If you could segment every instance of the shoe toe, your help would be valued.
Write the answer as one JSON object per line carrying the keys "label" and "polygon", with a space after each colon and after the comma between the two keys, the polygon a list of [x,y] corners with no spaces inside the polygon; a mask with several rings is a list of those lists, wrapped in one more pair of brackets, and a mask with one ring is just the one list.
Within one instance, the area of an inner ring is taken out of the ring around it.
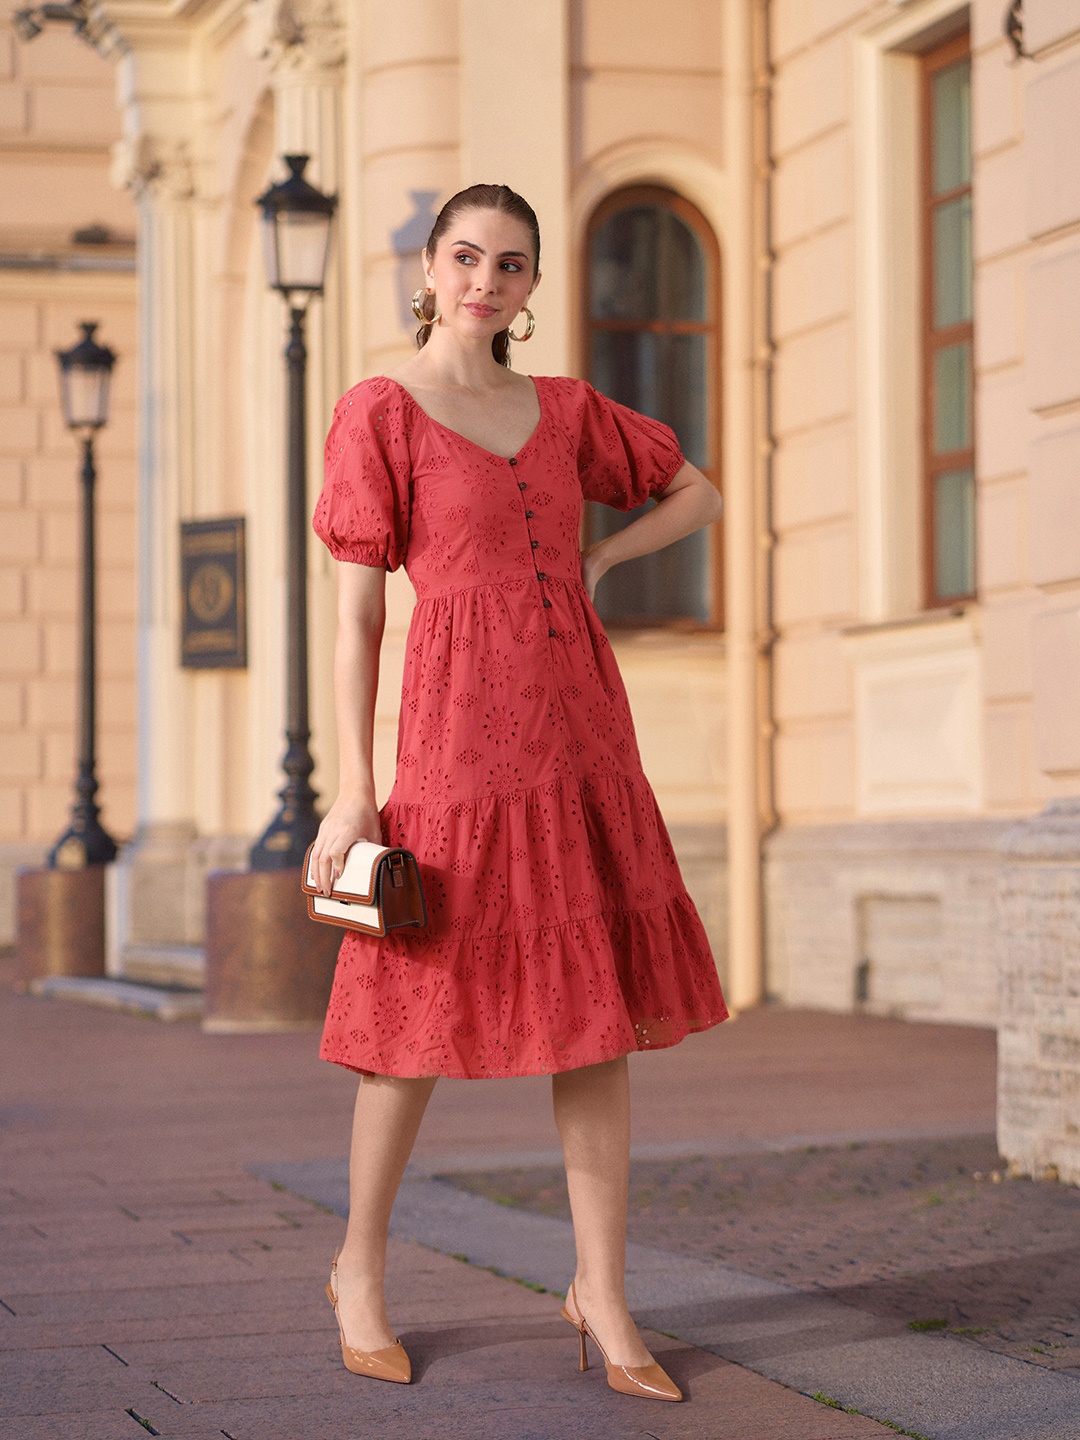
{"label": "shoe toe", "polygon": [[608,1382],[611,1387],[620,1393],[647,1398],[677,1402],[683,1399],[682,1392],[667,1374],[659,1363],[654,1362],[646,1366],[636,1367],[609,1367]]}

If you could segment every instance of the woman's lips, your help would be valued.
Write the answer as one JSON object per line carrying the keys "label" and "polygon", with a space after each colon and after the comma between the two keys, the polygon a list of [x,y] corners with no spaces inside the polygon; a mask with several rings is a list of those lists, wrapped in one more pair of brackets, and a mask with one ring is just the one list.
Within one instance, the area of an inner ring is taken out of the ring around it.
{"label": "woman's lips", "polygon": [[471,314],[478,318],[488,318],[496,313],[493,307],[478,303],[467,303],[464,308]]}

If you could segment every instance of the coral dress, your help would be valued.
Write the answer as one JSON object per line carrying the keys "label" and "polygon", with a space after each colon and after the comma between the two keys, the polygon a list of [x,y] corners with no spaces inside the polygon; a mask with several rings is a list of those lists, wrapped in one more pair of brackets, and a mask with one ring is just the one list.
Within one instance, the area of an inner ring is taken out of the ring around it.
{"label": "coral dress", "polygon": [[327,442],[325,482],[313,526],[337,560],[394,569],[404,564],[418,596],[406,647],[395,784],[381,813],[386,842],[412,849],[420,862],[429,915],[427,928],[392,931],[385,939],[344,933],[320,1054],[354,1070],[399,1076],[498,1077],[566,1071],[642,1049],[670,1046],[727,1015],[705,931],[680,876],[671,843],[640,762],[628,702],[607,636],[582,584],[579,540],[584,498],[629,510],[662,491],[684,460],[669,428],[606,399],[582,381],[558,378],[535,379],[542,415],[533,435],[512,459],[497,456],[428,417],[400,384],[382,377],[359,383],[339,401]]}

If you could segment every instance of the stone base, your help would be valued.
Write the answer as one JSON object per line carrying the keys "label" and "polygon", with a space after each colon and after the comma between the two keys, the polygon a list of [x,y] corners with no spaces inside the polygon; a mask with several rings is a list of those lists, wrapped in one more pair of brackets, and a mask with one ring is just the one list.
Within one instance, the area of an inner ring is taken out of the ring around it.
{"label": "stone base", "polygon": [[206,981],[203,1029],[214,1032],[247,1033],[307,1028],[323,1023],[343,931],[309,920],[298,869],[278,872],[213,872],[207,877]]}
{"label": "stone base", "polygon": [[996,847],[1011,821],[960,820],[856,822],[780,829],[765,842],[768,991],[792,1006],[842,1011],[860,1010],[894,1018],[992,1026],[997,1020],[996,893],[1002,859]]}
{"label": "stone base", "polygon": [[1000,1017],[998,1035],[998,1143],[1012,1174],[1080,1183],[1080,798],[1053,801],[1041,814],[1012,826],[1000,844],[1002,863],[998,895],[998,954],[1000,981]]}
{"label": "stone base", "polygon": [[141,826],[132,841],[123,847],[115,867],[115,880],[112,973],[127,974],[127,956],[151,950],[199,950],[204,940],[207,873],[212,871],[239,868],[245,864],[249,842],[245,836],[197,836],[194,825],[187,822],[157,822]]}
{"label": "stone base", "polygon": [[44,868],[20,870],[17,875],[16,986],[25,990],[32,980],[48,976],[101,977],[105,974],[105,866],[92,866],[78,871]]}

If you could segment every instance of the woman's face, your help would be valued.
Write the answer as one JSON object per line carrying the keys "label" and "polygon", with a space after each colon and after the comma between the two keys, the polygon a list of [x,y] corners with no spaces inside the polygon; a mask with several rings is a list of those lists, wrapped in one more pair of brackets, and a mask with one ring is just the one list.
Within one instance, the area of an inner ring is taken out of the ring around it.
{"label": "woman's face", "polygon": [[464,336],[474,338],[490,337],[513,323],[540,279],[534,275],[535,255],[530,231],[522,222],[496,209],[472,209],[459,213],[437,245],[434,257],[425,256],[424,267],[428,285],[434,292],[443,323]]}

